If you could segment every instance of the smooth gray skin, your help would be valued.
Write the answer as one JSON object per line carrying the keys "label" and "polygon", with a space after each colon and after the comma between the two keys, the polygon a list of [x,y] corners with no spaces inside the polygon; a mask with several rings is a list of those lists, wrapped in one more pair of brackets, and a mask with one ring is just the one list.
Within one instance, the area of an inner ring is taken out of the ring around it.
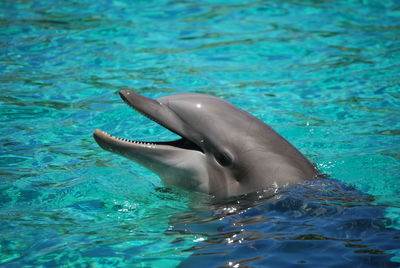
{"label": "smooth gray skin", "polygon": [[282,186],[301,181],[314,178],[318,175],[318,170],[292,145],[270,127],[252,115],[219,98],[209,95],[188,93],[168,96],[154,100],[127,90],[121,90],[120,95],[125,102],[144,115],[182,137],[181,140],[170,142],[138,142],[114,137],[100,130],[95,130],[93,135],[97,143],[104,149],[121,155],[141,164],[159,175],[165,183],[188,189],[207,193],[219,197],[225,197],[234,196],[272,187]]}

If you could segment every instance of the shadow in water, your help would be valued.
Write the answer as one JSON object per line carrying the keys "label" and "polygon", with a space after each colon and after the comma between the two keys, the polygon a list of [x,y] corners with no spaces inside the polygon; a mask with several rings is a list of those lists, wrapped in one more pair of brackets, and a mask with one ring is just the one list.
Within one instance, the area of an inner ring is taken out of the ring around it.
{"label": "shadow in water", "polygon": [[191,212],[174,215],[170,220],[171,226],[166,233],[175,236],[196,235],[198,244],[188,250],[192,255],[179,266],[183,267],[292,267],[296,265],[319,267],[348,267],[353,264],[359,267],[398,267],[400,263],[395,261],[394,256],[400,245],[400,231],[390,227],[391,219],[384,217],[385,207],[375,203],[373,197],[332,179],[320,179],[278,191],[276,193],[265,191],[227,200],[218,200],[212,199],[205,202],[193,202]]}

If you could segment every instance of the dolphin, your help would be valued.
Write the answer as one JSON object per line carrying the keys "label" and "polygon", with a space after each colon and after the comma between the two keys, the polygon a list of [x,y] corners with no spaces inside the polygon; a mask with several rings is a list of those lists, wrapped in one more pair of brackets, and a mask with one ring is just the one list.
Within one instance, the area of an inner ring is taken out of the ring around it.
{"label": "dolphin", "polygon": [[206,193],[218,197],[231,197],[274,187],[280,187],[318,177],[319,171],[310,161],[283,137],[276,132],[269,126],[254,116],[220,98],[206,94],[190,93],[177,94],[154,99],[143,96],[128,90],[119,91],[121,97],[130,107],[162,126],[179,135],[180,139],[167,142],[144,142],[115,137],[103,131],[96,129],[93,134],[95,141],[105,150],[121,155],[142,165],[159,175],[165,184]]}

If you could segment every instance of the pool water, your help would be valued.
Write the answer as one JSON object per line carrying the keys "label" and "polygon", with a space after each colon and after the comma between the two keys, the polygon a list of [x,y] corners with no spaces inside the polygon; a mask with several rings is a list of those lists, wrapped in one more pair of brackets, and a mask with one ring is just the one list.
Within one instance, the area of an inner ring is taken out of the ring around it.
{"label": "pool water", "polygon": [[[220,266],[243,267],[398,267],[400,263],[400,31],[400,2],[396,0],[302,1],[210,1],[102,1],[6,0],[0,2],[0,107],[1,133],[0,175],[0,265],[6,267],[216,267]],[[130,109],[119,99],[118,92],[122,87],[153,98],[184,92],[206,93],[224,98],[265,121],[296,146],[330,178],[308,182],[272,193],[264,191],[222,201],[202,194],[165,187],[156,175],[130,161],[102,150],[92,139],[92,130],[99,128],[118,136],[142,140],[168,140],[176,136]]]}

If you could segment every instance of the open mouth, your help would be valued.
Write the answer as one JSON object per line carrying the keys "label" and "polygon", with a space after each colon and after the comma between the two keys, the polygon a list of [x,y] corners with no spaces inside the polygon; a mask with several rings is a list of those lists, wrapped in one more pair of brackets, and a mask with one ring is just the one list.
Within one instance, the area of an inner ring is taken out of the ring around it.
{"label": "open mouth", "polygon": [[117,137],[98,129],[94,131],[93,135],[98,144],[105,149],[109,150],[116,147],[131,147],[153,149],[176,149],[195,150],[203,153],[203,150],[199,146],[184,135],[178,130],[177,117],[171,116],[172,112],[162,104],[156,100],[149,98],[143,96],[127,90],[121,90],[119,93],[122,99],[132,108],[149,119],[166,128],[172,132],[180,136],[181,138],[176,140],[160,142],[154,141],[139,141]]}

